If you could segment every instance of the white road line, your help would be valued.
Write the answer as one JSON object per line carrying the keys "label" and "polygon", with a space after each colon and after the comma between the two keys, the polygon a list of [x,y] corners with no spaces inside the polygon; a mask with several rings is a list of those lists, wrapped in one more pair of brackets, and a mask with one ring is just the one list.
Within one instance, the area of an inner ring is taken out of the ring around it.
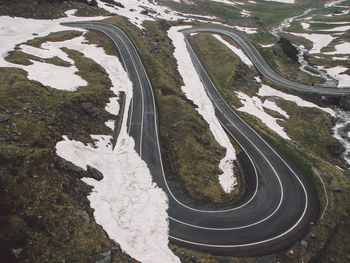
{"label": "white road line", "polygon": [[[142,148],[143,134],[144,114],[144,97],[143,90],[144,89],[140,88],[141,92],[142,102],[142,109],[141,124],[140,131],[141,129],[140,136],[140,156],[142,159]],[[122,38],[120,38],[118,34],[115,34],[124,45],[129,55],[136,73],[140,87],[142,87],[141,81],[138,70],[137,69],[135,63],[128,47],[125,42]],[[112,36],[106,31],[106,29],[98,25],[96,27],[98,30],[102,31],[106,34],[107,34],[117,47],[118,47],[118,45],[114,40]],[[129,133],[130,131],[131,124],[129,127]],[[117,28],[117,27],[115,28],[119,30],[121,30]],[[112,33],[116,33],[114,32],[112,31]],[[126,69],[127,71],[127,66]]]}
{"label": "white road line", "polygon": [[[218,94],[227,106],[230,111],[239,118],[242,122],[246,124],[249,129],[253,131],[262,141],[266,145],[267,145],[295,176],[301,185],[304,191],[305,197],[305,203],[304,210],[300,218],[294,225],[284,232],[274,237],[260,241],[250,243],[233,245],[223,245],[209,244],[193,242],[172,236],[168,236],[172,239],[191,244],[209,247],[219,247],[224,248],[243,247],[256,245],[268,242],[279,238],[285,235],[290,232],[297,227],[304,217],[308,206],[308,196],[305,187],[300,179],[293,170],[281,157],[273,148],[262,139],[260,135],[256,132],[241,119],[227,104],[225,100],[221,97],[220,93],[216,90]],[[157,114],[154,114],[155,130],[161,169],[164,181],[167,187],[168,191],[174,200],[184,207],[191,210],[200,212],[211,213],[225,212],[234,210],[239,208],[236,208],[218,211],[208,211],[195,209],[183,204],[177,200],[171,191],[167,183],[165,176],[160,148],[157,125]],[[242,133],[242,134],[256,149],[266,160],[276,176],[279,182],[281,189],[281,198],[278,207],[275,211],[277,211],[279,208],[283,199],[283,186],[279,177],[277,173],[272,165],[266,157],[257,147],[246,135]],[[144,103],[143,91],[141,87],[141,81],[134,61],[131,55],[128,47],[125,43],[122,38],[119,37],[117,32],[112,31],[122,42],[125,45],[126,49],[130,56],[134,67],[137,74],[141,90],[142,98],[142,103]],[[149,79],[141,60],[140,61],[141,67],[147,79],[152,96],[153,103],[154,113],[156,113],[156,109],[154,95],[152,87]],[[140,151],[142,154],[142,138],[143,126],[144,104],[142,107],[142,117]],[[102,29],[98,29],[108,35],[116,45],[118,48],[118,46],[110,35],[106,32],[102,25]],[[123,34],[129,39],[124,32],[115,26],[111,26],[113,27]],[[229,122],[239,130],[227,117],[228,116],[223,115]],[[250,157],[243,147],[242,148],[246,153],[252,163],[252,161]],[[257,173],[255,165],[253,163],[256,176],[257,178]],[[133,44],[131,45],[137,54],[137,52]],[[214,102],[215,106],[217,107],[216,103]],[[255,198],[256,193],[255,191],[254,196]],[[207,76],[210,81],[209,75]],[[217,88],[212,84],[215,89]],[[215,230],[221,230],[216,228]],[[253,224],[258,224],[259,222]],[[184,223],[186,225],[190,224]],[[258,179],[257,182],[258,185]]]}
{"label": "white road line", "polygon": [[323,211],[320,217],[320,219],[324,219],[323,218],[328,207],[329,202],[328,197],[328,196],[325,184],[323,180],[316,169],[313,167],[312,169],[316,175],[317,175],[321,182],[323,186],[324,191],[326,200],[326,203]]}

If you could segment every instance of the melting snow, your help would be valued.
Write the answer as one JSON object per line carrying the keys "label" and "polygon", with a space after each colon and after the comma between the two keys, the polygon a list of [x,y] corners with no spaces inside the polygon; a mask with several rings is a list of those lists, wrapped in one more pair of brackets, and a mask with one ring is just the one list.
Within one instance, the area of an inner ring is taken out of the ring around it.
{"label": "melting snow", "polygon": [[257,28],[246,27],[236,26],[231,26],[236,29],[244,32],[248,34],[253,34],[257,33]]}
{"label": "melting snow", "polygon": [[214,106],[206,94],[205,89],[192,63],[192,61],[187,49],[183,33],[177,31],[189,27],[187,26],[180,26],[178,27],[173,27],[169,29],[168,34],[175,47],[174,55],[177,61],[179,71],[185,84],[182,89],[186,96],[190,99],[198,106],[198,111],[208,123],[213,134],[218,143],[227,149],[225,157],[220,162],[219,167],[223,170],[223,174],[219,176],[219,181],[225,192],[230,193],[237,183],[233,173],[233,162],[236,158],[235,151],[228,137],[215,116]]}
{"label": "melting snow", "polygon": [[[64,158],[85,169],[87,164],[97,168],[104,174],[104,178],[101,182],[85,178],[85,182],[95,187],[89,198],[91,205],[95,210],[94,215],[97,223],[102,225],[110,237],[120,244],[123,250],[135,259],[144,262],[179,262],[178,258],[172,254],[168,247],[168,231],[167,198],[164,192],[153,183],[151,175],[145,163],[134,150],[134,141],[126,132],[127,111],[125,111],[123,122],[115,150],[112,150],[111,137],[106,135],[91,135],[96,141],[95,146],[87,145],[77,141],[70,140],[66,137],[56,145],[57,154]],[[33,65],[23,67],[23,69],[28,71],[29,77],[51,86],[73,91],[77,85],[82,85],[82,80],[74,72],[75,68],[74,63],[60,48],[65,47],[78,50],[105,68],[112,82],[112,90],[115,95],[105,107],[112,114],[117,114],[119,110],[117,99],[120,90],[125,92],[127,110],[132,96],[132,87],[127,75],[118,59],[114,56],[109,56],[105,54],[103,49],[92,45],[83,44],[87,40],[83,37],[78,37],[70,40],[58,42],[46,42],[39,48],[30,47],[26,45],[21,45],[22,51],[44,58],[56,56],[74,65],[70,67],[60,67],[45,63],[33,61]],[[68,28],[60,25],[59,22],[86,20],[86,16],[82,18],[72,17],[72,10],[67,18],[51,20],[40,20],[8,17],[4,16],[0,17],[0,35],[6,38],[6,41],[0,42],[0,67],[21,67],[23,66],[6,62],[4,58],[16,45],[37,37],[42,37],[54,32],[67,30]],[[106,122],[107,127],[114,129],[114,121],[110,120]],[[103,17],[93,18],[89,17],[88,20],[99,20]],[[60,83],[56,83],[59,78]]]}
{"label": "melting snow", "polygon": [[266,105],[262,103],[261,99],[255,96],[252,97],[252,98],[245,94],[241,92],[236,92],[237,95],[243,105],[241,108],[238,108],[239,111],[245,112],[254,116],[258,118],[271,129],[273,130],[285,139],[291,140],[287,134],[284,130],[277,122],[278,118],[275,118],[270,115],[264,111],[264,107],[267,108],[271,108],[280,112],[283,116],[288,116],[287,113],[282,110],[273,102],[268,102]]}
{"label": "melting snow", "polygon": [[[264,109],[269,109],[277,112],[282,115],[286,119],[290,118],[287,112],[286,112],[277,105],[274,100],[277,98],[284,100],[293,102],[302,107],[317,108],[326,112],[334,117],[335,113],[332,109],[328,108],[322,108],[313,103],[304,100],[299,97],[281,92],[266,85],[262,84],[257,94],[258,96],[249,97],[249,96],[241,92],[236,92],[237,96],[240,100],[243,105],[241,108],[238,108],[239,111],[245,112],[254,116],[261,120],[265,124],[271,129],[278,133],[282,137],[286,139],[290,140],[288,134],[284,131],[283,127],[278,124],[278,121],[282,121],[285,119],[276,118],[266,113]],[[262,99],[258,97],[265,97],[266,99],[262,103]]]}
{"label": "melting snow", "polygon": [[239,5],[243,5],[245,4],[240,2],[229,0],[210,0],[210,1],[223,3],[229,5],[235,6]]}
{"label": "melting snow", "polygon": [[224,44],[225,45],[238,56],[239,56],[242,61],[247,65],[251,67],[253,67],[253,63],[251,61],[245,54],[241,49],[234,46],[222,38],[221,36],[214,34],[214,37]]}
{"label": "melting snow", "polygon": [[350,44],[349,42],[345,42],[334,46],[335,50],[336,51],[330,52],[324,52],[323,54],[331,55],[342,54],[350,54]]}
{"label": "melting snow", "polygon": [[338,32],[342,32],[346,31],[350,29],[350,26],[340,26],[338,27],[337,27],[329,29],[319,30],[320,31],[325,31]]}
{"label": "melting snow", "polygon": [[326,112],[332,116],[335,116],[335,112],[332,109],[328,108],[324,108],[320,107],[313,103],[304,100],[297,96],[288,94],[272,88],[272,87],[263,84],[259,90],[258,94],[256,95],[267,97],[278,97],[282,99],[296,103],[298,106],[302,107],[317,108]]}
{"label": "melting snow", "polygon": [[271,1],[285,3],[294,4],[295,0],[263,0],[266,1]]}
{"label": "melting snow", "polygon": [[250,17],[251,16],[251,12],[250,12],[246,10],[242,9],[240,12],[241,16],[244,17]]}
{"label": "melting snow", "polygon": [[301,22],[301,27],[302,25],[303,29],[307,29],[311,26],[310,25],[309,23]]}
{"label": "melting snow", "polygon": [[318,67],[326,71],[331,77],[335,78],[338,82],[338,87],[350,87],[350,75],[345,74],[341,74],[348,70],[349,69],[343,66],[339,66],[328,68],[327,68],[323,66],[320,66]]}
{"label": "melting snow", "polygon": [[313,46],[309,53],[312,54],[320,53],[322,48],[328,46],[329,44],[334,38],[333,36],[325,34],[317,34],[299,33],[294,33],[290,32],[290,34],[294,34],[292,35],[303,37],[313,42]]}
{"label": "melting snow", "polygon": [[276,44],[272,43],[274,44],[264,44],[266,45],[262,44],[259,44],[261,47],[266,48],[274,46]]}

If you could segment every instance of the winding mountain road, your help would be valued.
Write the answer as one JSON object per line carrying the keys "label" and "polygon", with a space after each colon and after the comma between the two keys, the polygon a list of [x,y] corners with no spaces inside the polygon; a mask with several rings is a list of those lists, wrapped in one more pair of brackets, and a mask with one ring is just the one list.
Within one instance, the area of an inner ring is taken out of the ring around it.
{"label": "winding mountain road", "polygon": [[[128,124],[129,134],[135,139],[135,149],[147,164],[156,183],[167,193],[169,201],[169,223],[170,231],[169,236],[172,242],[218,255],[249,256],[268,254],[290,247],[293,243],[301,239],[308,231],[313,223],[317,220],[319,205],[317,194],[309,178],[301,173],[296,167],[277,152],[266,142],[237,115],[231,109],[222,98],[209,78],[189,44],[188,48],[197,71],[205,87],[207,93],[214,105],[217,117],[227,131],[241,146],[244,150],[241,159],[244,165],[248,178],[250,190],[239,203],[227,209],[200,209],[183,200],[174,187],[167,180],[164,172],[158,134],[157,112],[152,87],[136,48],[126,33],[116,26],[109,24],[90,22],[77,22],[64,25],[101,31],[107,35],[113,42],[118,50],[133,86],[133,98],[129,111]],[[277,77],[281,82],[281,77],[272,72],[250,46],[244,38],[235,38],[233,30],[213,27],[195,28],[184,30],[185,34],[202,31],[208,31],[228,35],[244,45],[255,59],[256,66],[272,79]],[[287,85],[296,85],[297,89],[306,89],[306,87],[283,79]],[[332,92],[332,88],[325,92]]]}

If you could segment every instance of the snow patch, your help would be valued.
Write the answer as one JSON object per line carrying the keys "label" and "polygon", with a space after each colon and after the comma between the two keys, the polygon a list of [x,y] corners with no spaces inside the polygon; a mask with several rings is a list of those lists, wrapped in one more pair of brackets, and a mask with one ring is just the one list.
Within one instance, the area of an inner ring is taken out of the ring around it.
{"label": "snow patch", "polygon": [[[65,13],[67,17],[56,19],[49,20],[35,19],[31,19],[15,17],[4,16],[0,16],[0,34],[5,41],[0,41],[0,66],[3,66],[4,61],[4,57],[6,57],[8,52],[14,49],[15,45],[37,37],[41,37],[46,36],[52,32],[64,31],[68,28],[59,24],[65,22],[82,21],[88,19],[85,17],[79,17],[73,16],[74,10],[70,10]],[[89,20],[101,20],[107,17],[89,17]],[[85,31],[82,29],[76,29],[80,31]]]}
{"label": "snow patch", "polygon": [[273,46],[276,44],[273,43],[271,44],[264,44],[266,45],[262,44],[259,44],[260,46],[264,48],[268,48]]}
{"label": "snow patch", "polygon": [[350,54],[350,43],[348,42],[343,42],[345,43],[338,44],[334,46],[335,50],[336,51],[330,52],[324,52],[323,54],[331,55],[344,54]]}
{"label": "snow patch", "polygon": [[96,140],[95,145],[85,145],[79,141],[70,140],[65,136],[56,146],[57,155],[84,169],[89,165],[97,169],[103,173],[104,179],[99,181],[89,178],[82,179],[88,184],[94,187],[92,193],[88,196],[91,206],[95,209],[94,216],[97,223],[101,224],[110,237],[118,242],[123,250],[137,260],[150,263],[159,262],[180,262],[167,247],[168,241],[167,198],[164,192],[153,183],[151,175],[146,164],[134,150],[134,140],[128,136],[124,127],[114,151],[110,142],[111,136],[95,135],[91,137]]}
{"label": "snow patch", "polygon": [[[280,126],[277,122],[277,120],[281,120],[282,119],[275,118],[268,114],[264,111],[264,106],[260,98],[253,96],[252,98],[245,94],[241,92],[235,92],[237,96],[240,100],[243,105],[243,106],[237,109],[238,110],[252,115],[258,118],[271,129],[277,133],[282,137],[285,139],[291,140],[287,134],[284,130],[284,128]],[[273,106],[268,104],[266,106],[268,107],[279,108],[277,105]]]}
{"label": "snow patch", "polygon": [[307,29],[311,26],[310,25],[309,23],[301,22],[301,27],[302,25],[303,29]]}
{"label": "snow patch", "polygon": [[266,97],[278,97],[282,99],[296,103],[298,106],[312,108],[317,108],[323,111],[324,111],[334,117],[335,113],[332,109],[328,108],[324,108],[320,107],[313,103],[304,100],[297,96],[285,93],[263,84],[259,90],[257,95],[259,96]]}
{"label": "snow patch", "polygon": [[75,66],[67,67],[58,66],[46,63],[36,61],[32,61],[33,65],[26,66],[14,64],[9,63],[8,66],[21,68],[28,72],[28,79],[38,81],[44,85],[52,87],[56,89],[70,91],[76,91],[78,87],[82,86],[86,86],[88,83],[79,76],[75,74],[78,70]]}
{"label": "snow patch", "polygon": [[114,131],[115,127],[115,121],[113,120],[109,120],[105,122],[105,124],[107,127],[111,129],[111,131]]}
{"label": "snow patch", "polygon": [[210,0],[210,1],[222,3],[233,6],[242,5],[243,5],[245,4],[240,2],[229,0]]}
{"label": "snow patch", "polygon": [[194,67],[186,46],[183,33],[177,31],[188,28],[190,26],[179,26],[177,27],[171,27],[168,31],[168,35],[173,42],[175,48],[174,55],[177,61],[179,71],[183,79],[185,85],[182,88],[182,90],[188,98],[192,100],[198,106],[197,110],[208,123],[215,138],[219,144],[227,149],[225,157],[220,162],[219,167],[224,173],[219,176],[219,181],[225,192],[230,193],[237,183],[233,173],[233,162],[236,158],[235,150],[231,144],[230,141],[215,115],[214,107],[207,95],[204,87]]}
{"label": "snow patch", "polygon": [[236,29],[244,32],[248,34],[253,34],[257,33],[257,28],[246,27],[236,26],[231,26]]}
{"label": "snow patch", "polygon": [[119,111],[119,109],[120,105],[119,107],[118,97],[113,97],[109,99],[109,104],[108,102],[105,108],[105,110],[111,114],[116,115],[118,115]]}
{"label": "snow patch", "polygon": [[241,16],[244,17],[250,17],[251,16],[251,12],[243,9],[240,11]]}
{"label": "snow patch", "polygon": [[219,35],[214,34],[214,37],[224,44],[225,45],[238,56],[239,56],[242,61],[243,62],[248,66],[253,67],[253,63],[251,61],[241,49],[234,46],[225,40]]}
{"label": "snow patch", "polygon": [[[101,225],[112,239],[119,243],[124,251],[137,260],[144,262],[175,262],[179,263],[179,259],[174,256],[168,247],[168,231],[167,198],[164,192],[152,183],[152,178],[146,165],[135,151],[133,139],[129,137],[126,131],[126,123],[127,113],[126,111],[115,151],[112,148],[111,137],[104,135],[92,135],[96,145],[85,145],[80,142],[70,140],[66,137],[56,145],[57,154],[64,158],[85,169],[88,164],[100,170],[104,175],[104,180],[84,179],[89,184],[95,187],[89,198],[94,211],[94,216],[97,223]],[[105,54],[103,49],[92,45],[82,44],[87,41],[83,36],[70,40],[59,42],[46,42],[39,48],[33,48],[25,45],[21,46],[22,50],[39,57],[46,58],[57,56],[68,62],[73,63],[60,48],[65,47],[78,50],[105,68],[111,80],[113,92],[117,97],[120,91],[125,91],[127,109],[132,96],[132,84],[118,59],[114,56],[109,56]],[[0,66],[21,67],[21,65],[7,63],[4,58],[16,45],[37,37],[46,36],[52,32],[65,31],[68,27],[61,26],[59,22],[86,20],[86,17],[80,18],[72,17],[73,11],[70,11],[67,18],[51,20],[40,20],[8,17],[4,16],[0,17],[0,33],[7,41],[0,41]],[[34,78],[45,84],[51,85],[57,88],[61,85],[66,90],[75,90],[75,85],[80,85],[78,78],[72,71],[75,67],[60,67],[46,63],[33,61],[33,65],[23,68],[28,71],[29,78]],[[116,98],[112,98],[106,109],[113,114],[117,114],[119,110]],[[105,124],[110,128],[114,129],[114,121],[109,121]],[[89,17],[89,20],[100,20],[106,17],[93,18]],[[59,79],[60,83],[55,82]]]}
{"label": "snow patch", "polygon": [[294,34],[293,35],[305,38],[313,42],[313,46],[309,53],[312,54],[320,53],[322,48],[328,46],[329,44],[334,38],[333,36],[325,34],[314,34],[302,33],[298,33],[290,32],[290,34]]}
{"label": "snow patch", "polygon": [[342,32],[346,31],[350,29],[350,26],[341,26],[337,27],[330,29],[319,30],[319,31],[330,32],[328,31],[335,32]]}
{"label": "snow patch", "polygon": [[263,0],[266,1],[271,1],[285,3],[294,4],[295,2],[295,0]]}
{"label": "snow patch", "polygon": [[[168,249],[168,217],[167,212],[168,206],[166,194],[152,182],[152,178],[146,164],[139,156],[134,149],[134,141],[127,133],[126,123],[128,112],[125,111],[115,150],[112,149],[111,137],[104,135],[90,135],[95,141],[94,145],[85,145],[79,141],[70,140],[66,137],[56,145],[57,154],[67,160],[84,169],[89,165],[96,168],[103,173],[104,179],[100,181],[89,179],[84,179],[84,181],[95,188],[89,197],[90,202],[95,211],[94,216],[97,223],[101,224],[110,237],[120,244],[122,249],[132,257],[143,262],[179,262],[179,259]],[[103,49],[92,45],[81,44],[87,41],[82,37],[66,41],[65,46],[76,49],[79,44],[79,49],[86,57],[90,57],[103,66],[111,79],[112,85],[111,89],[117,96],[121,90],[125,92],[125,108],[129,108],[132,95],[132,84],[118,59],[114,56],[106,55]],[[117,97],[112,97],[106,108],[111,114],[118,114],[119,108]],[[114,121],[107,121],[106,126],[114,130]],[[52,46],[60,47],[64,42],[56,42]]]}
{"label": "snow patch", "polygon": [[349,69],[343,66],[339,66],[328,68],[327,68],[323,66],[320,66],[318,67],[326,71],[331,77],[335,78],[338,82],[338,87],[350,87],[350,75],[349,75],[344,72],[348,70]]}

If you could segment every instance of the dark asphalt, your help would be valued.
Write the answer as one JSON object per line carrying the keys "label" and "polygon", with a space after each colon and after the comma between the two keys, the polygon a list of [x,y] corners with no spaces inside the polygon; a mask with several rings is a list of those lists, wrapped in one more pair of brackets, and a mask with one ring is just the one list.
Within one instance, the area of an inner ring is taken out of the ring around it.
{"label": "dark asphalt", "polygon": [[174,243],[220,255],[230,255],[249,256],[269,254],[287,248],[305,235],[317,217],[319,209],[317,194],[309,178],[300,173],[297,167],[282,157],[229,108],[209,79],[205,71],[189,45],[188,46],[194,63],[209,96],[212,100],[216,108],[216,115],[226,129],[245,151],[245,163],[251,163],[249,177],[252,186],[257,185],[257,191],[249,191],[255,193],[244,199],[241,204],[236,204],[230,209],[205,211],[180,202],[181,198],[176,193],[171,191],[166,181],[162,165],[158,135],[157,116],[152,88],[142,62],[134,45],[122,30],[115,26],[109,24],[87,23],[70,23],[65,25],[84,28],[98,30],[110,37],[118,49],[133,85],[133,103],[129,112],[128,128],[136,144],[135,149],[147,164],[156,183],[167,193],[169,200],[169,208],[170,240]]}

